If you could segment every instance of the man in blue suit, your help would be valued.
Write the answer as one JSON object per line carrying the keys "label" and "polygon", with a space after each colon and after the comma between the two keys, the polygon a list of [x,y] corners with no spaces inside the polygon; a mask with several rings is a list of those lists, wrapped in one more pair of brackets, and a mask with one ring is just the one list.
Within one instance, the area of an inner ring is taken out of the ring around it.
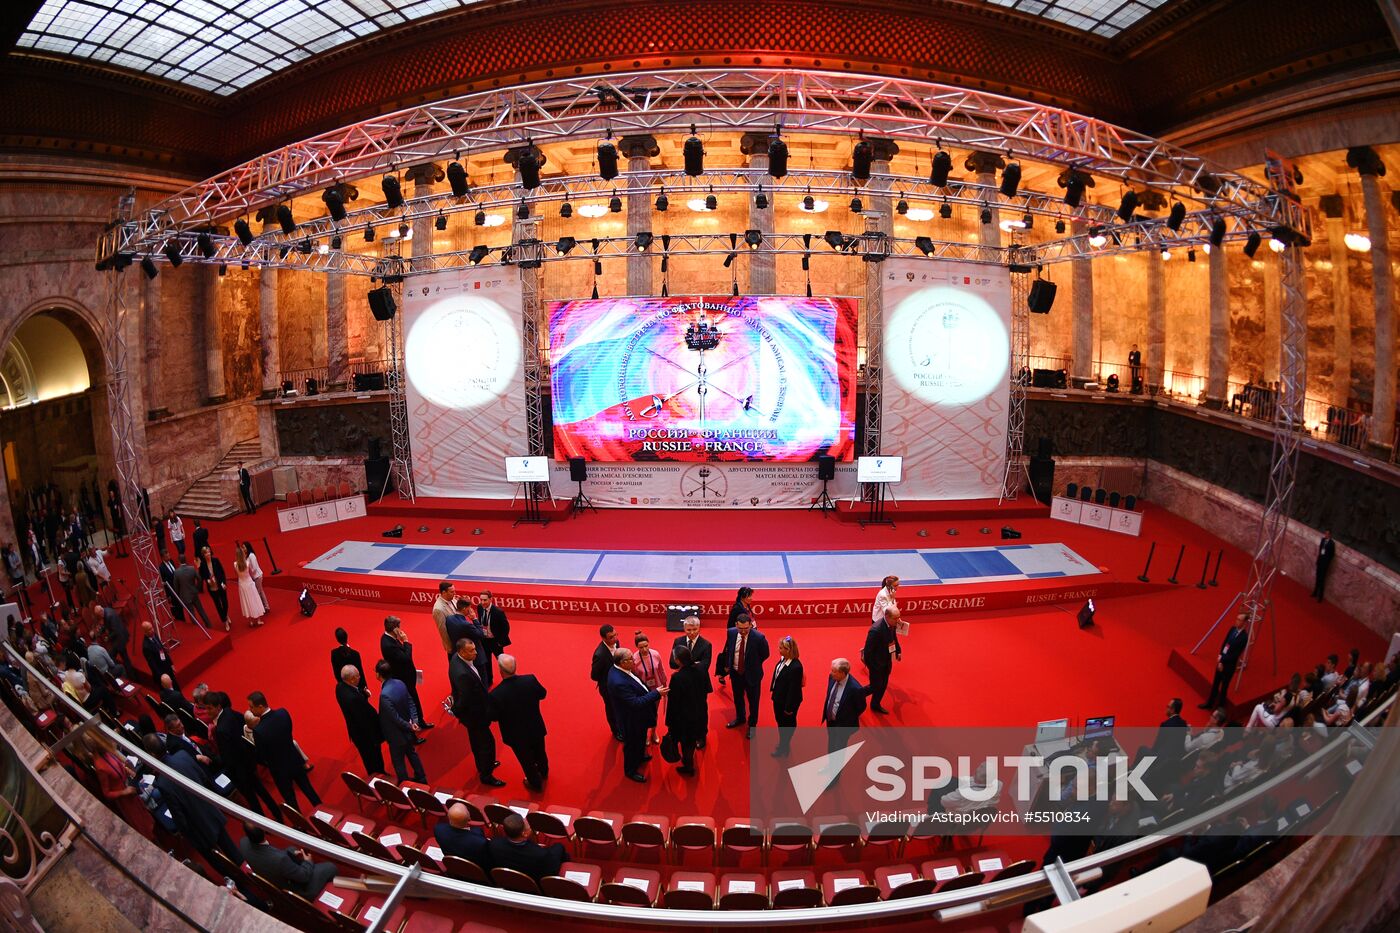
{"label": "man in blue suit", "polygon": [[769,656],[769,646],[765,636],[754,627],[750,615],[741,612],[736,618],[736,625],[728,630],[726,643],[716,665],[716,674],[722,685],[726,676],[732,676],[732,686],[735,705],[735,718],[727,724],[727,728],[737,728],[747,723],[747,738],[753,738],[758,719],[760,694],[764,677],[764,663]]}
{"label": "man in blue suit", "polygon": [[668,686],[649,690],[633,672],[635,662],[633,653],[624,648],[616,648],[613,652],[614,665],[607,671],[606,684],[623,737],[624,774],[627,778],[639,783],[646,782],[647,777],[639,771],[641,764],[653,757],[645,751],[648,726],[656,721],[656,708],[662,696],[669,692]]}
{"label": "man in blue suit", "polygon": [[850,739],[858,729],[860,715],[866,710],[868,689],[850,675],[850,662],[844,658],[836,658],[832,663],[822,711],[822,723],[828,727],[828,753],[846,747]]}

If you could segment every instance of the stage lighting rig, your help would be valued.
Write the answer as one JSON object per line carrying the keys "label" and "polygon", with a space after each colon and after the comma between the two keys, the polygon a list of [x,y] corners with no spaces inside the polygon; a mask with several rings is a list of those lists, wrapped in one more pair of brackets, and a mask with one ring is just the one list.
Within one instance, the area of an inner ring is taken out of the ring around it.
{"label": "stage lighting rig", "polygon": [[445,231],[448,225],[446,216],[440,211],[434,222],[435,229],[439,231]]}
{"label": "stage lighting rig", "polygon": [[470,182],[466,170],[459,160],[455,159],[446,166],[446,174],[453,197],[460,198],[467,196],[470,192]]}
{"label": "stage lighting rig", "polygon": [[1177,201],[1172,204],[1167,221],[1167,225],[1168,229],[1174,232],[1178,231],[1183,224],[1186,214],[1186,207],[1182,202]]}
{"label": "stage lighting rig", "polygon": [[1217,217],[1212,221],[1209,239],[1210,245],[1217,247],[1222,244],[1226,234],[1227,228],[1225,219],[1221,217]]}
{"label": "stage lighting rig", "polygon": [[920,236],[915,238],[915,245],[925,257],[932,254],[934,250],[934,246],[930,237],[924,236]]}
{"label": "stage lighting rig", "polygon": [[951,219],[954,213],[952,205],[945,200],[939,208],[939,216],[943,219]]}
{"label": "stage lighting rig", "polygon": [[683,145],[683,154],[684,170],[686,174],[692,177],[697,177],[704,174],[704,161],[705,153],[703,141],[695,133],[695,127],[692,123],[691,130],[691,136],[686,139]]}
{"label": "stage lighting rig", "polygon": [[862,138],[853,146],[851,177],[858,181],[865,181],[870,178],[873,159],[873,148],[870,143]]}
{"label": "stage lighting rig", "polygon": [[403,207],[405,202],[402,195],[400,182],[395,175],[384,175],[381,181],[381,187],[385,197],[385,207],[391,210]]}
{"label": "stage lighting rig", "polygon": [[861,214],[864,209],[862,200],[858,196],[852,198],[849,205],[849,208],[852,213]]}
{"label": "stage lighting rig", "polygon": [[213,258],[216,253],[216,249],[209,233],[202,231],[197,234],[196,241],[197,248],[202,256],[207,259]]}
{"label": "stage lighting rig", "polygon": [[760,185],[756,194],[754,204],[755,208],[759,210],[766,210],[769,206],[769,200],[767,196],[764,192],[762,186]]}
{"label": "stage lighting rig", "polygon": [[596,156],[600,178],[605,181],[611,181],[619,176],[618,164],[618,152],[616,146],[608,141],[602,141],[598,144]]}
{"label": "stage lighting rig", "polygon": [[140,263],[140,267],[148,279],[155,279],[159,271],[150,256],[142,256]]}
{"label": "stage lighting rig", "polygon": [[365,242],[373,242],[375,239],[375,229],[366,223],[364,230],[364,238]]}
{"label": "stage lighting rig", "polygon": [[1252,231],[1246,241],[1243,251],[1246,257],[1253,258],[1262,243],[1261,235],[1256,231]]}
{"label": "stage lighting rig", "polygon": [[162,252],[170,263],[172,268],[178,268],[183,261],[180,251],[179,241],[175,240],[169,240],[162,248]]}
{"label": "stage lighting rig", "polygon": [[770,142],[768,151],[769,161],[768,174],[774,178],[782,178],[787,174],[789,153],[786,143],[778,136],[774,136]]}
{"label": "stage lighting rig", "polygon": [[663,186],[655,201],[655,210],[659,212],[667,212],[669,205],[669,200],[666,195]]}
{"label": "stage lighting rig", "polygon": [[1086,188],[1095,187],[1095,181],[1092,176],[1071,167],[1064,170],[1059,176],[1057,180],[1058,185],[1065,190],[1064,203],[1071,207],[1077,207],[1081,204]]}
{"label": "stage lighting rig", "polygon": [[1116,213],[1118,218],[1123,222],[1127,222],[1131,220],[1139,204],[1139,197],[1137,193],[1129,188],[1123,195]]}
{"label": "stage lighting rig", "polygon": [[621,213],[623,209],[622,201],[615,191],[614,191],[608,203],[608,208],[611,213]]}
{"label": "stage lighting rig", "polygon": [[246,219],[240,218],[234,222],[234,231],[241,245],[245,247],[250,246],[254,239],[254,236]]}
{"label": "stage lighting rig", "polygon": [[1016,196],[1022,176],[1022,168],[1018,161],[1012,160],[1004,166],[999,190],[1004,197],[1011,198]]}
{"label": "stage lighting rig", "polygon": [[347,214],[342,193],[338,184],[325,190],[322,195],[322,199],[326,206],[331,220],[338,223],[346,219]]}
{"label": "stage lighting rig", "polygon": [[490,247],[483,245],[478,245],[473,247],[469,254],[468,259],[472,265],[479,265],[490,253]]}
{"label": "stage lighting rig", "polygon": [[946,151],[941,149],[941,145],[933,157],[930,178],[930,183],[937,187],[946,187],[948,182],[952,167],[951,155]]}
{"label": "stage lighting rig", "polygon": [[571,236],[562,236],[556,244],[556,251],[561,255],[567,255],[576,247],[577,243],[576,239]]}
{"label": "stage lighting rig", "polygon": [[653,234],[648,231],[643,231],[637,233],[634,239],[634,250],[638,252],[646,251],[653,244]]}
{"label": "stage lighting rig", "polygon": [[539,187],[541,183],[540,171],[542,163],[539,155],[531,141],[524,150],[520,152],[516,166],[521,177],[521,187],[527,190],[532,190]]}
{"label": "stage lighting rig", "polygon": [[744,238],[746,244],[751,251],[757,250],[762,245],[763,239],[763,233],[757,229],[749,229],[745,231]]}
{"label": "stage lighting rig", "polygon": [[282,203],[277,206],[276,211],[276,216],[283,233],[289,235],[295,232],[297,228],[297,224],[293,216],[290,205],[286,203]]}

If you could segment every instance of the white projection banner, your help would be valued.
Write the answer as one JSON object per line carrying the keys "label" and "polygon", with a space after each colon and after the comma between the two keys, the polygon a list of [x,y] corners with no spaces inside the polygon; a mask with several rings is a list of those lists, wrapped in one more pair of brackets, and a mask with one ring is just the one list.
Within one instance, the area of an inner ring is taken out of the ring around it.
{"label": "white projection banner", "polygon": [[901,499],[934,500],[996,497],[1000,494],[1004,474],[1009,394],[1010,313],[1011,292],[1008,271],[1003,267],[965,263],[890,258],[882,266],[884,319],[881,454],[904,457],[904,477],[896,492]]}
{"label": "white projection banner", "polygon": [[414,278],[403,288],[403,330],[405,337],[406,390],[415,485],[418,495],[472,498],[510,498],[514,488],[503,479],[503,458],[528,454],[523,384],[521,320],[522,292],[517,268],[451,270]]}

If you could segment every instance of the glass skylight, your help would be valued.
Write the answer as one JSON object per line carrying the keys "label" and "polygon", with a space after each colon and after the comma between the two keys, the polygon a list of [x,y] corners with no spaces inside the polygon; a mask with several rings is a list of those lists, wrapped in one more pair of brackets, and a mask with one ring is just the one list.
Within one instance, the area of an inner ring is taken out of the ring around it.
{"label": "glass skylight", "polygon": [[1042,17],[1067,26],[1107,38],[1112,38],[1164,5],[1169,0],[987,0],[991,4]]}
{"label": "glass skylight", "polygon": [[136,71],[226,96],[307,58],[380,31],[443,12],[464,8],[480,0],[182,0],[46,0],[18,41],[17,48],[86,59]]}

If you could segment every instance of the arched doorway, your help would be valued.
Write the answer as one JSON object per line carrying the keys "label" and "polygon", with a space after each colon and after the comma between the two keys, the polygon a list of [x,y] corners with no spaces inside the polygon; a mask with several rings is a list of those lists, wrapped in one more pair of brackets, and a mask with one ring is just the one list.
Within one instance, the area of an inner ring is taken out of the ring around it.
{"label": "arched doorway", "polygon": [[0,350],[0,446],[13,532],[5,531],[2,539],[19,544],[28,572],[35,573],[31,551],[24,545],[31,525],[40,541],[43,559],[52,562],[68,516],[76,509],[83,512],[94,529],[106,528],[106,481],[113,475],[111,439],[107,408],[105,366],[101,342],[85,317],[75,310],[54,305],[24,317]]}

